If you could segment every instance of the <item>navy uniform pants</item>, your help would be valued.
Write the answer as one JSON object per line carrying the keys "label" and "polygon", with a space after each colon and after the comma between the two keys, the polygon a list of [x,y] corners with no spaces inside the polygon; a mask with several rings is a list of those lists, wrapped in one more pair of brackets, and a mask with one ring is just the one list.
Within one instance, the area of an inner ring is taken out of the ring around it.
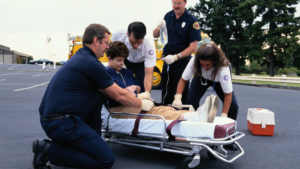
{"label": "navy uniform pants", "polygon": [[[164,69],[162,75],[162,103],[165,104],[172,104],[174,100],[174,95],[176,94],[177,88],[178,83],[184,71],[185,67],[170,67],[168,72],[166,69],[167,69],[167,66],[164,66]],[[182,103],[185,104],[188,96],[189,87],[188,89],[189,83],[189,81],[188,81],[182,94]]]}
{"label": "navy uniform pants", "polygon": [[[207,85],[202,85],[200,79],[201,78],[193,77],[192,83],[191,83],[188,96],[187,103],[185,104],[192,104],[195,110],[200,106],[199,104],[200,100],[206,91],[209,86],[213,87],[213,81],[209,80],[207,80]],[[238,112],[238,105],[234,92],[232,92],[232,100],[228,114],[228,117],[232,119],[236,120]],[[224,93],[219,82],[215,82],[215,92],[224,104]],[[202,78],[202,82],[205,83],[206,79]]]}
{"label": "navy uniform pants", "polygon": [[88,168],[92,169],[97,168],[106,169],[111,168],[114,162],[114,156],[111,150],[98,133],[86,124],[82,117],[76,116],[69,116],[71,117],[61,119],[53,120],[41,121],[42,128],[43,128],[47,135],[52,140],[50,148],[50,163],[56,165],[64,167],[77,168]]}
{"label": "navy uniform pants", "polygon": [[141,86],[141,92],[145,92],[144,85],[145,69],[144,62],[136,63],[131,62],[127,59],[124,60],[124,61],[126,68],[132,71],[139,82],[140,82]]}

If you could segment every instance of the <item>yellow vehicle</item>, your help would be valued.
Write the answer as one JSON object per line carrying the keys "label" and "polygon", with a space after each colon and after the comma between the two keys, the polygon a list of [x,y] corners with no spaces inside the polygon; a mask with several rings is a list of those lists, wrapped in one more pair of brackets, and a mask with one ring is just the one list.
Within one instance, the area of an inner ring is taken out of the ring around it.
{"label": "yellow vehicle", "polygon": [[[68,42],[72,44],[69,44],[69,50],[68,59],[69,59],[73,56],[74,56],[77,51],[81,48],[83,47],[82,40],[82,36],[78,36],[79,35],[75,36],[69,36],[68,40],[70,41]],[[107,64],[108,60],[106,54],[103,54],[105,55],[98,60],[102,62],[102,63],[106,63],[105,65]],[[111,37],[111,36],[110,34],[109,41]]]}
{"label": "yellow vehicle", "polygon": [[[162,51],[163,46],[160,42],[160,39],[158,38],[155,39],[156,55],[157,59],[156,61],[156,65],[154,69],[153,76],[153,87],[151,88],[156,89],[161,88],[162,83],[162,79],[161,75],[164,62],[161,60],[163,49]],[[210,37],[206,34],[203,32],[201,32],[201,34],[202,40],[198,42],[198,47],[205,43],[210,43]]]}

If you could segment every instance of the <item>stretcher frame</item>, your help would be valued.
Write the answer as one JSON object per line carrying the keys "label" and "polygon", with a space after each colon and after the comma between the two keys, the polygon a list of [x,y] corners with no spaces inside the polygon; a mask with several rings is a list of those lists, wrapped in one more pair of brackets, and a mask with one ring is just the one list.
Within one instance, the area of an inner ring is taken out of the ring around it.
{"label": "stretcher frame", "polygon": [[[184,168],[193,168],[197,167],[200,163],[200,153],[203,149],[207,148],[207,153],[210,158],[215,159],[215,158],[227,163],[231,163],[243,155],[244,151],[237,141],[238,140],[245,136],[245,134],[241,132],[238,132],[235,130],[235,126],[228,127],[226,131],[226,137],[222,138],[215,139],[205,138],[188,138],[176,137],[175,141],[173,140],[169,140],[169,137],[166,131],[167,126],[164,117],[157,115],[140,114],[136,114],[116,112],[111,112],[107,119],[107,126],[102,128],[102,137],[106,143],[114,143],[144,148],[166,152],[181,154],[187,156],[183,162]],[[132,132],[128,133],[112,132],[109,126],[109,119],[114,115],[138,116],[151,117],[155,117],[163,120],[165,129],[162,135],[156,134],[152,134],[138,133],[136,137],[132,136]],[[224,149],[222,145],[229,145],[231,144],[235,144],[239,152],[232,159],[227,159],[227,155],[229,152]],[[233,134],[229,135],[228,132],[232,127],[234,130]],[[219,148],[219,151],[216,150]]]}

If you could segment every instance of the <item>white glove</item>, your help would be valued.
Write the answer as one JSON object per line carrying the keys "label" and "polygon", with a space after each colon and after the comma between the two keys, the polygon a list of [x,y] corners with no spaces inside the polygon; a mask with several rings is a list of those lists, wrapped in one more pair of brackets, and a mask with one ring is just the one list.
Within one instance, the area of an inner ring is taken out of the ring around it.
{"label": "white glove", "polygon": [[172,106],[180,109],[182,108],[182,100],[181,102],[182,95],[181,94],[177,94],[173,97],[175,98],[172,104]]}
{"label": "white glove", "polygon": [[164,61],[168,64],[169,64],[169,65],[178,60],[178,59],[177,55],[168,55],[165,57],[161,59]]}
{"label": "white glove", "polygon": [[151,98],[150,97],[151,95],[150,94],[147,90],[146,92],[140,93],[138,96],[139,99],[142,100],[148,100],[155,101]]}
{"label": "white glove", "polygon": [[222,113],[220,117],[228,117],[228,114],[224,113]]}
{"label": "white glove", "polygon": [[166,25],[165,20],[162,20],[157,23],[157,28],[160,29],[164,26]]}
{"label": "white glove", "polygon": [[144,111],[149,111],[153,108],[154,104],[152,101],[148,100],[142,100],[141,99],[142,103],[141,109]]}

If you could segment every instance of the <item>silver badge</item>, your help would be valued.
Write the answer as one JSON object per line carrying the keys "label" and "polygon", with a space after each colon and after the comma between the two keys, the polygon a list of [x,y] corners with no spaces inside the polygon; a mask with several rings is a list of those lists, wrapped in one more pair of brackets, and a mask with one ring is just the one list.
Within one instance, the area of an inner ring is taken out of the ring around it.
{"label": "silver badge", "polygon": [[182,24],[182,28],[184,28],[186,24],[184,21]]}

